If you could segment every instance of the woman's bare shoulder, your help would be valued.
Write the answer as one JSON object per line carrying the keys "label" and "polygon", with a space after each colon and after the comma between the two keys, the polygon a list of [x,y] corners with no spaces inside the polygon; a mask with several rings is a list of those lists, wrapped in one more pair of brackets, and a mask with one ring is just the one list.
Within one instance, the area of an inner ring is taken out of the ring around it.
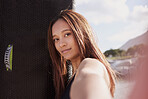
{"label": "woman's bare shoulder", "polygon": [[110,96],[109,88],[108,87],[104,78],[104,66],[99,60],[91,58],[87,58],[85,59],[81,62],[77,71],[76,76],[72,85],[70,95],[71,95],[71,99],[96,99],[96,97],[102,99],[111,99]]}
{"label": "woman's bare shoulder", "polygon": [[104,69],[105,69],[103,64],[98,60],[93,58],[85,58],[80,64],[78,70],[79,73],[86,74],[98,74],[103,76],[104,74]]}

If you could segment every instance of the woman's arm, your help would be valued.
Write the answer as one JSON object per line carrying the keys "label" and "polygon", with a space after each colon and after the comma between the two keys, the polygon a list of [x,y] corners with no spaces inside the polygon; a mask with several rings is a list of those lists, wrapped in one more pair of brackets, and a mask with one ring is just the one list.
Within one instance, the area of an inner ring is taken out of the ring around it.
{"label": "woman's arm", "polygon": [[80,65],[77,71],[77,73],[74,81],[71,88],[70,95],[71,99],[110,99],[112,98],[110,93],[109,84],[109,77],[105,77],[109,75],[106,75],[107,72],[105,68],[102,63],[95,59],[89,58],[87,58],[83,60]]}

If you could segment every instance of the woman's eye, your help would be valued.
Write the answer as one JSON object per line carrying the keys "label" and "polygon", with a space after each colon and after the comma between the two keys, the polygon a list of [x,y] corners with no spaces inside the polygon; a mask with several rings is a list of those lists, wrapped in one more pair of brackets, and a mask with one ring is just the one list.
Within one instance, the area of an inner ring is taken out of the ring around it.
{"label": "woman's eye", "polygon": [[52,40],[54,41],[55,42],[56,42],[60,39],[56,38]]}
{"label": "woman's eye", "polygon": [[65,36],[66,37],[72,34],[70,33],[66,33]]}

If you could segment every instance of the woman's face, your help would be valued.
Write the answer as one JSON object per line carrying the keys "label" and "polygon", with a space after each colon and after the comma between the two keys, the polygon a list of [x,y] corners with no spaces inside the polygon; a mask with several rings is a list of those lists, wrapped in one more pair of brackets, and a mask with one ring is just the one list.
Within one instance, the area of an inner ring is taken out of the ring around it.
{"label": "woman's face", "polygon": [[69,60],[78,59],[76,58],[80,57],[80,52],[77,42],[73,33],[70,27],[67,23],[67,22],[62,19],[58,19],[54,24],[52,27],[52,34],[54,43],[57,50],[65,59]]}

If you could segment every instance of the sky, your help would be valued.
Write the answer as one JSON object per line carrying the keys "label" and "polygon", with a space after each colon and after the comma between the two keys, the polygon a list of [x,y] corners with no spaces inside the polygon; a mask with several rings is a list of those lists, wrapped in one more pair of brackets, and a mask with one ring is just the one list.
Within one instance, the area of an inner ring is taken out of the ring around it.
{"label": "sky", "polygon": [[104,52],[107,50],[111,49],[115,49],[119,48],[129,40],[138,36],[144,33],[148,30],[148,0],[75,0],[74,3],[74,10],[84,16],[87,20],[91,26],[94,32],[95,38],[98,45],[101,51]]}

